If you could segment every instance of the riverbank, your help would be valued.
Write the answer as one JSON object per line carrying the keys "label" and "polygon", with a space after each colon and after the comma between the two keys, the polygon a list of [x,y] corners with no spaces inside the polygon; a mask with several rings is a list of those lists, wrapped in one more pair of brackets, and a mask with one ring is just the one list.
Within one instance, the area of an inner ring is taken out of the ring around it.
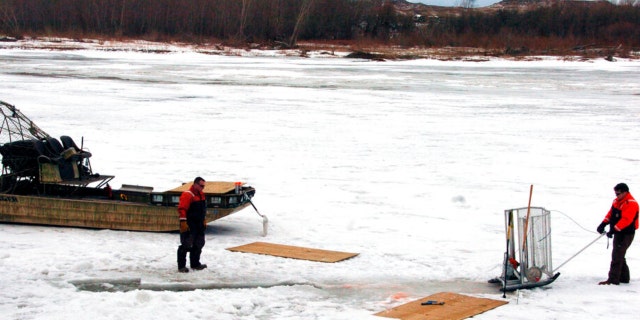
{"label": "riverbank", "polygon": [[274,44],[254,44],[232,45],[219,42],[203,43],[192,43],[175,41],[165,42],[129,39],[121,40],[89,39],[76,39],[60,37],[26,37],[18,39],[0,36],[0,49],[57,50],[63,51],[84,50],[140,52],[163,54],[181,52],[194,52],[213,55],[238,56],[281,56],[296,57],[359,58],[378,61],[395,60],[431,59],[445,61],[458,61],[481,62],[497,58],[501,59],[521,61],[536,61],[549,58],[570,61],[585,61],[603,59],[614,62],[619,59],[640,60],[640,52],[623,53],[614,48],[604,48],[593,46],[582,46],[566,50],[548,50],[543,52],[531,51],[525,48],[490,49],[466,47],[444,47],[436,48],[391,46],[373,42],[339,41],[309,42],[301,41],[296,48],[284,48]]}

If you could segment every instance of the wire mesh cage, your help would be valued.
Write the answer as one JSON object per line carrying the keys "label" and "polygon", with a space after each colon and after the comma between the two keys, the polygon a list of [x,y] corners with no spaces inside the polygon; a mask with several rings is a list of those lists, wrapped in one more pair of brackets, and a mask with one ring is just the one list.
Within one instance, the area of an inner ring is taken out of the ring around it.
{"label": "wire mesh cage", "polygon": [[510,291],[522,288],[529,288],[541,286],[553,282],[559,274],[553,275],[551,236],[551,220],[550,211],[540,207],[525,207],[505,210],[505,231],[507,235],[507,249],[504,256],[503,271],[500,277],[489,281],[492,282],[501,283],[504,291]]}
{"label": "wire mesh cage", "polygon": [[44,139],[49,137],[49,135],[43,131],[17,109],[12,105],[0,100],[0,145],[2,145],[16,141],[32,139]]}
{"label": "wire mesh cage", "polygon": [[[550,219],[550,212],[544,208],[534,207],[527,211],[527,208],[513,209],[516,212],[518,221],[518,236],[520,247],[519,254],[520,270],[524,271],[525,278],[531,282],[536,282],[540,281],[542,277],[542,273],[550,275],[553,269],[552,264],[551,230]],[[527,223],[527,214],[530,217]]]}

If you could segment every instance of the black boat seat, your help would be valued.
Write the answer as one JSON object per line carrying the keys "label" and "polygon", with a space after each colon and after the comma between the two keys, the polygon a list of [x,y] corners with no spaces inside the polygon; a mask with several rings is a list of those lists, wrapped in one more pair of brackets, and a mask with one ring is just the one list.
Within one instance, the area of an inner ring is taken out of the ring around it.
{"label": "black boat seat", "polygon": [[57,164],[59,173],[61,179],[66,180],[75,179],[79,177],[78,173],[77,165],[75,162],[77,158],[75,150],[71,149],[64,149],[61,143],[56,138],[50,137],[40,141],[34,141],[34,147],[41,155],[38,159],[39,163],[44,163],[49,162]]}
{"label": "black boat seat", "polygon": [[60,141],[61,141],[64,148],[65,149],[73,148],[82,158],[87,158],[91,157],[92,154],[89,152],[81,150],[75,143],[73,139],[69,136],[64,135],[60,137]]}
{"label": "black boat seat", "polygon": [[31,140],[33,143],[33,148],[38,155],[37,157],[38,163],[55,163],[53,162],[59,163],[61,159],[59,155],[52,157],[50,153],[51,152],[48,152],[44,142],[40,140]]}
{"label": "black boat seat", "polygon": [[46,155],[52,158],[59,157],[60,157],[62,153],[64,150],[62,144],[55,138],[49,137],[44,139],[44,143],[45,149],[48,153]]}

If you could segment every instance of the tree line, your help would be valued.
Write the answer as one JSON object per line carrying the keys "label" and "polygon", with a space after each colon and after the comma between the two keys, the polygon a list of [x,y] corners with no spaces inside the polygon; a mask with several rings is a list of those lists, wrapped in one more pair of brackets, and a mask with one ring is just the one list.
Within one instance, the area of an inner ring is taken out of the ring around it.
{"label": "tree line", "polygon": [[494,47],[517,46],[537,48],[573,45],[620,45],[630,48],[640,48],[640,6],[634,1],[619,5],[604,2],[588,5],[578,5],[560,1],[554,5],[526,11],[505,10],[487,11],[464,7],[459,15],[423,17],[424,19],[397,11],[391,0],[0,0],[0,33],[11,36],[34,35],[51,35],[77,37],[122,37],[155,40],[180,40],[189,42],[226,41],[239,43],[256,42],[271,42],[294,46],[298,40],[371,40],[397,45]]}
{"label": "tree line", "polygon": [[516,46],[530,47],[540,49],[568,46],[624,46],[630,50],[638,50],[640,46],[640,5],[616,5],[606,2],[598,2],[593,4],[579,3],[565,3],[559,2],[554,5],[527,11],[517,11],[501,10],[491,14],[481,13],[471,10],[458,17],[447,18],[445,22],[435,24],[431,32],[435,35],[454,35],[450,41],[477,47]]}
{"label": "tree line", "polygon": [[0,32],[8,34],[22,34],[26,33],[47,34],[94,35],[154,38],[159,40],[179,37],[191,41],[199,41],[209,38],[224,40],[257,41],[289,41],[294,34],[305,39],[352,39],[355,35],[355,29],[363,29],[366,34],[383,34],[382,29],[389,29],[380,20],[384,14],[395,16],[392,9],[385,13],[380,12],[394,6],[380,0],[108,0],[0,0]]}

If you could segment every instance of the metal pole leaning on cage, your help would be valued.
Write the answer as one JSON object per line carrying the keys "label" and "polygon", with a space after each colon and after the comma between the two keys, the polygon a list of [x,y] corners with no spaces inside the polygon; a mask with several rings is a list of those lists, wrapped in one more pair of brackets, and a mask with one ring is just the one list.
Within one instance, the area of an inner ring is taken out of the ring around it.
{"label": "metal pole leaning on cage", "polygon": [[557,273],[555,272],[567,263],[574,258],[579,254],[585,250],[607,233],[601,233],[603,234],[599,234],[597,238],[592,241],[587,245],[580,250],[564,262],[561,265],[554,269],[552,273]]}
{"label": "metal pole leaning on cage", "polygon": [[530,217],[532,193],[533,189],[533,183],[530,187],[529,200],[528,199],[527,213],[524,226],[523,233],[523,240],[521,248],[521,252],[522,252],[521,258],[522,260],[527,262],[527,267],[528,265],[527,243],[528,229],[529,221]]}
{"label": "metal pole leaning on cage", "polygon": [[512,231],[513,227],[513,210],[509,210],[507,220],[506,244],[506,249],[504,261],[504,270],[503,293],[503,298],[506,298],[507,276],[508,265],[509,261],[510,241]]}

